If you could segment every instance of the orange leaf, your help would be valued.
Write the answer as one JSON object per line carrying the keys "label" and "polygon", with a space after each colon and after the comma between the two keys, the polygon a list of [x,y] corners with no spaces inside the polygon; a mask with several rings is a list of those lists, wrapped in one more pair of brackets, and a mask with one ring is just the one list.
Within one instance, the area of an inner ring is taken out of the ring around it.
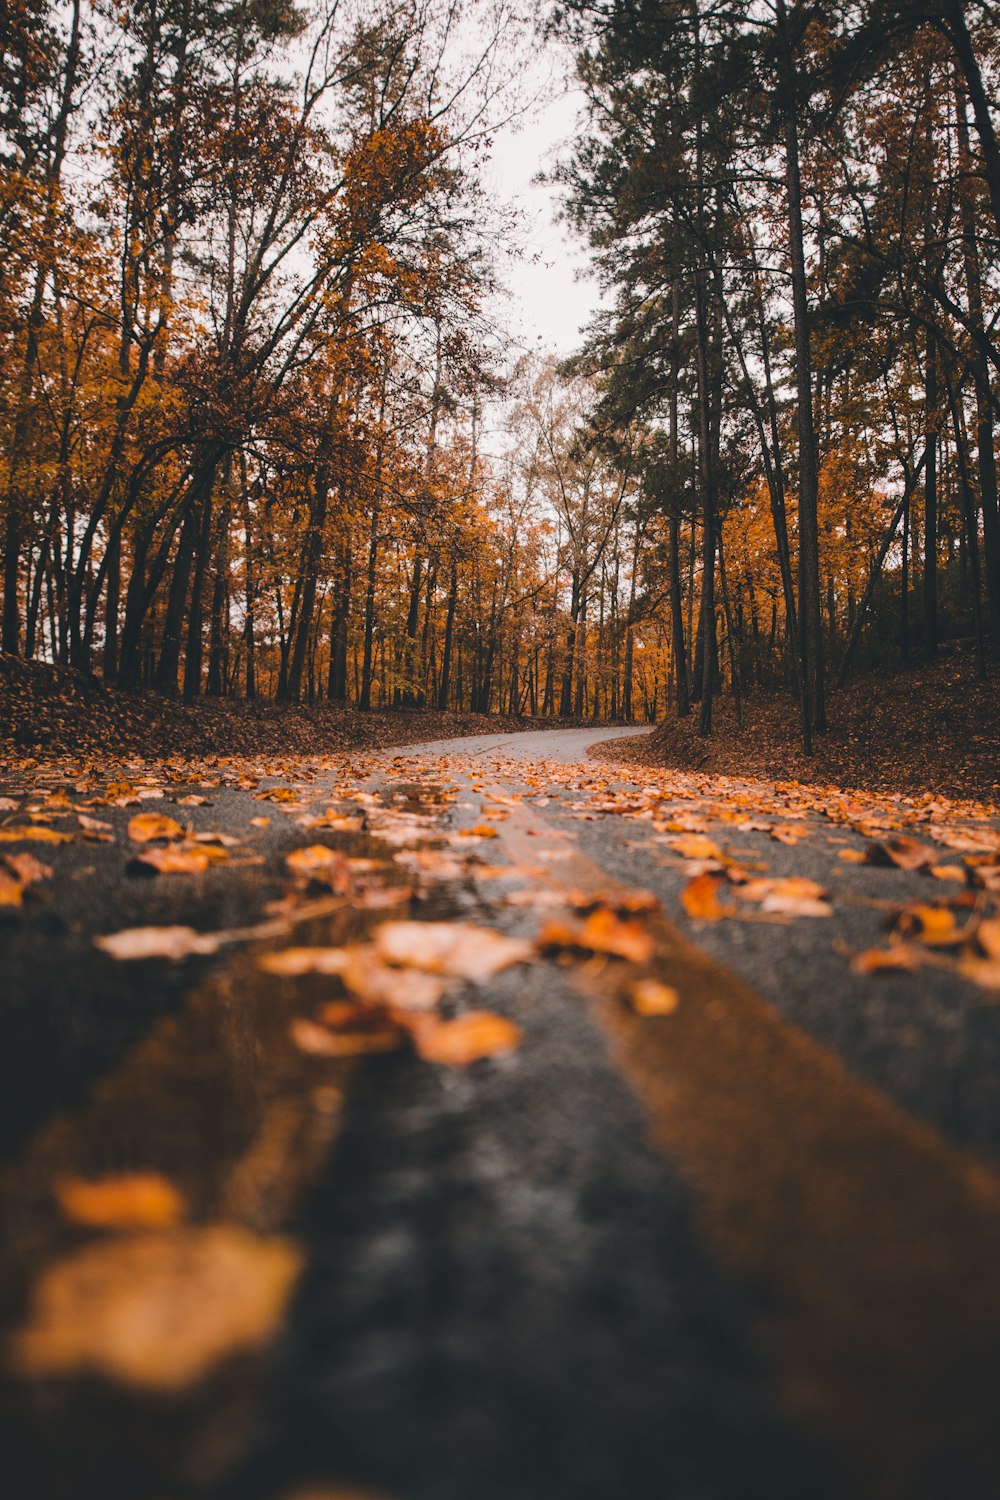
{"label": "orange leaf", "polygon": [[174,819],[158,813],[141,813],[131,818],[128,825],[128,836],[132,841],[142,843],[160,839],[169,840],[184,837],[184,829]]}
{"label": "orange leaf", "polygon": [[14,1337],[13,1355],[16,1366],[31,1376],[63,1376],[93,1372],[131,1386],[154,1391],[178,1391],[201,1380],[225,1358],[260,1346],[277,1329],[302,1262],[300,1253],[285,1240],[259,1237],[236,1225],[219,1225],[132,1234],[86,1245],[46,1268],[35,1286],[27,1325]]}
{"label": "orange leaf", "polygon": [[337,894],[348,895],[353,887],[351,872],[345,855],[324,845],[317,844],[294,851],[286,856],[285,863],[295,876],[301,879],[326,886]]}
{"label": "orange leaf", "polygon": [[695,918],[714,921],[726,917],[726,909],[719,903],[717,894],[721,884],[718,878],[708,874],[702,874],[689,881],[681,891],[681,902],[688,915]]}
{"label": "orange leaf", "polygon": [[168,1228],[181,1221],[185,1215],[186,1206],[182,1197],[173,1185],[158,1173],[127,1173],[92,1181],[75,1178],[65,1179],[55,1186],[56,1197],[65,1216],[74,1222],[92,1228]]}
{"label": "orange leaf", "polygon": [[528,961],[534,956],[533,946],[526,941],[508,938],[489,929],[466,923],[397,921],[380,924],[374,934],[375,947],[380,958],[388,964],[419,969],[481,983],[511,965]]}
{"label": "orange leaf", "polygon": [[594,951],[611,954],[639,964],[648,962],[652,955],[654,948],[652,937],[638,921],[621,921],[611,909],[602,907],[593,912],[585,921],[580,936],[581,945]]}
{"label": "orange leaf", "polygon": [[638,1014],[644,1016],[664,1016],[673,1014],[679,1006],[679,996],[676,989],[653,979],[643,979],[635,982],[629,989],[629,999],[633,1010]]}
{"label": "orange leaf", "polygon": [[852,959],[851,967],[854,972],[861,974],[869,974],[887,971],[900,971],[915,972],[920,966],[919,956],[907,948],[901,946],[885,949],[872,949],[859,953]]}
{"label": "orange leaf", "polygon": [[306,1019],[298,1018],[291,1023],[290,1034],[298,1049],[310,1055],[328,1057],[343,1057],[390,1051],[400,1047],[404,1036],[399,1030],[360,1032],[335,1032]]}
{"label": "orange leaf", "polygon": [[963,934],[956,924],[954,914],[949,908],[915,903],[903,909],[896,923],[896,930],[906,936],[913,937],[927,946],[938,947],[956,946],[962,940]]}
{"label": "orange leaf", "polygon": [[203,872],[214,862],[212,853],[204,847],[182,847],[168,845],[164,847],[152,846],[144,849],[136,855],[133,864],[152,869],[159,873],[171,873],[186,874]]}
{"label": "orange leaf", "polygon": [[427,1020],[414,1029],[413,1038],[416,1051],[424,1060],[447,1066],[464,1067],[482,1058],[509,1053],[517,1049],[522,1041],[522,1030],[514,1023],[499,1015],[484,1011],[472,1011],[456,1019],[448,1021]]}
{"label": "orange leaf", "polygon": [[54,844],[71,843],[73,835],[56,831],[40,825],[17,825],[0,829],[0,842],[13,842],[30,841]]}
{"label": "orange leaf", "polygon": [[937,851],[931,847],[905,835],[897,835],[889,839],[872,843],[866,851],[866,862],[874,864],[890,864],[908,871],[915,871],[930,866],[937,858]]}
{"label": "orange leaf", "polygon": [[32,854],[25,852],[7,855],[3,857],[3,863],[12,874],[25,886],[53,876],[53,869],[35,858]]}

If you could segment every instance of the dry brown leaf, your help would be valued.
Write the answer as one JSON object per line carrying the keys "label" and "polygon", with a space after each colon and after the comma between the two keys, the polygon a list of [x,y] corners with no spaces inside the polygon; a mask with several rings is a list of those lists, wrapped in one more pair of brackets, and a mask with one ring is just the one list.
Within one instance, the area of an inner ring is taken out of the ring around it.
{"label": "dry brown leaf", "polygon": [[127,827],[128,836],[133,842],[144,843],[156,840],[172,840],[184,837],[184,828],[173,819],[164,815],[155,813],[142,813],[131,817]]}
{"label": "dry brown leaf", "polygon": [[868,861],[864,852],[853,848],[847,848],[839,851],[837,858],[844,862],[855,864],[864,864]]}
{"label": "dry brown leaf", "polygon": [[0,828],[0,842],[41,842],[55,845],[72,842],[73,836],[38,824],[18,825]]}
{"label": "dry brown leaf", "polygon": [[769,914],[793,916],[824,917],[832,915],[832,908],[825,899],[828,891],[818,883],[803,877],[751,879],[739,885],[738,894],[741,899],[760,903],[762,911]]}
{"label": "dry brown leaf", "polygon": [[896,929],[901,935],[914,938],[929,947],[953,947],[962,941],[964,934],[957,926],[953,911],[946,907],[915,903],[908,906],[901,911],[896,923]]}
{"label": "dry brown leaf", "polygon": [[258,1237],[233,1224],[123,1236],[87,1244],[43,1272],[34,1288],[28,1322],[13,1340],[14,1364],[23,1374],[40,1378],[94,1373],[127,1385],[160,1392],[179,1391],[201,1380],[225,1358],[260,1347],[277,1329],[302,1262],[298,1250],[284,1239]]}
{"label": "dry brown leaf", "polygon": [[333,976],[341,976],[350,961],[349,949],[341,947],[289,947],[260,955],[257,960],[258,967],[269,973],[281,976],[296,977],[309,973],[316,973]]}
{"label": "dry brown leaf", "polygon": [[990,958],[1000,960],[1000,918],[984,918],[976,928],[975,935],[976,940],[983,952]]}
{"label": "dry brown leaf", "polygon": [[621,957],[636,963],[646,963],[652,955],[654,945],[651,937],[639,921],[621,921],[615,912],[605,908],[600,908],[590,914],[583,924],[552,921],[545,923],[537,937],[537,946],[542,951],[557,950],[579,950]]}
{"label": "dry brown leaf", "polygon": [[226,938],[224,934],[201,934],[186,926],[133,928],[94,938],[94,945],[119,960],[128,961],[156,958],[180,959],[193,954],[209,955],[215,953]]}
{"label": "dry brown leaf", "polygon": [[521,1029],[514,1023],[494,1013],[483,1011],[474,1011],[450,1021],[425,1020],[413,1030],[414,1047],[420,1057],[427,1061],[447,1066],[464,1067],[482,1058],[506,1054],[518,1049],[522,1039]]}
{"label": "dry brown leaf", "polygon": [[917,840],[904,835],[897,835],[888,839],[871,843],[866,850],[866,862],[873,864],[890,864],[908,871],[921,870],[933,864],[937,858],[937,851],[932,847]]}
{"label": "dry brown leaf", "polygon": [[611,954],[639,964],[648,962],[654,951],[653,939],[640,922],[632,920],[621,920],[613,910],[603,907],[591,913],[584,922],[580,936],[581,945],[595,952]]}
{"label": "dry brown leaf", "polygon": [[102,836],[111,833],[112,825],[106,822],[82,813],[77,813],[78,824],[87,834],[102,835],[101,841],[109,841]]}
{"label": "dry brown leaf", "polygon": [[395,1012],[411,1013],[434,1010],[446,991],[447,981],[435,973],[429,973],[419,969],[394,967],[382,961],[373,945],[364,945],[348,950],[349,958],[341,977],[346,988],[354,995],[367,1004],[386,1007]]}
{"label": "dry brown leaf", "polygon": [[896,971],[914,972],[920,968],[920,955],[902,945],[885,949],[872,949],[856,954],[851,960],[851,969],[858,974],[870,974],[879,972]]}
{"label": "dry brown leaf", "polygon": [[724,862],[724,854],[711,839],[701,834],[692,833],[679,837],[667,839],[668,846],[686,860],[706,860]]}
{"label": "dry brown leaf", "polygon": [[675,988],[654,979],[641,979],[631,985],[628,992],[629,999],[632,1009],[638,1014],[644,1016],[664,1016],[673,1014],[679,1007],[679,994]]}
{"label": "dry brown leaf", "polygon": [[97,1180],[67,1178],[56,1184],[55,1194],[63,1214],[73,1222],[92,1228],[127,1229],[152,1228],[171,1228],[186,1216],[186,1205],[182,1196],[168,1180],[156,1172],[119,1174]]}
{"label": "dry brown leaf", "polygon": [[360,832],[363,827],[362,817],[339,814],[335,809],[329,808],[321,814],[306,814],[296,819],[297,826],[313,829],[326,829],[334,831],[351,832]]}
{"label": "dry brown leaf", "polygon": [[23,905],[23,884],[4,869],[0,868],[0,907],[19,907]]}
{"label": "dry brown leaf", "polygon": [[639,915],[656,913],[660,910],[661,902],[653,892],[641,889],[633,889],[619,892],[603,890],[589,893],[575,890],[564,893],[564,902],[575,910],[582,911],[605,907],[620,914]]}
{"label": "dry brown leaf", "polygon": [[[204,872],[215,861],[212,851],[202,846],[189,846],[167,845],[162,847],[150,846],[141,850],[131,862],[134,867],[149,869],[161,874],[188,874]],[[225,860],[225,851],[219,851]]]}
{"label": "dry brown leaf", "polygon": [[701,874],[688,881],[681,893],[681,903],[689,916],[700,919],[713,921],[723,919],[727,914],[726,908],[718,901],[718,892],[722,884],[721,878],[708,874]]}
{"label": "dry brown leaf", "polygon": [[295,876],[305,881],[326,886],[337,894],[344,895],[350,894],[353,888],[352,876],[346,857],[340,852],[319,843],[294,851],[286,856],[285,863]]}
{"label": "dry brown leaf", "polygon": [[52,868],[38,860],[31,853],[23,852],[3,856],[2,863],[16,879],[26,886],[51,877],[54,873]]}
{"label": "dry brown leaf", "polygon": [[964,882],[966,878],[966,871],[964,867],[959,865],[941,865],[935,864],[928,867],[931,875],[938,879],[946,881],[950,880]]}
{"label": "dry brown leaf", "polygon": [[958,964],[959,972],[966,978],[984,988],[1000,991],[1000,958],[994,957],[980,958],[973,956],[962,957]]}
{"label": "dry brown leaf", "polygon": [[770,836],[777,841],[787,846],[795,847],[806,835],[807,830],[799,826],[786,824],[773,826],[770,831]]}
{"label": "dry brown leaf", "polygon": [[312,1056],[331,1057],[347,1057],[386,1052],[398,1049],[403,1044],[404,1034],[397,1028],[388,1028],[347,1031],[334,1031],[303,1018],[295,1018],[290,1027],[290,1034],[295,1045],[302,1051]]}
{"label": "dry brown leaf", "polygon": [[389,964],[419,969],[481,983],[507,967],[530,960],[535,956],[532,944],[522,940],[508,938],[489,929],[466,923],[398,921],[381,924],[374,933],[375,948],[380,958]]}

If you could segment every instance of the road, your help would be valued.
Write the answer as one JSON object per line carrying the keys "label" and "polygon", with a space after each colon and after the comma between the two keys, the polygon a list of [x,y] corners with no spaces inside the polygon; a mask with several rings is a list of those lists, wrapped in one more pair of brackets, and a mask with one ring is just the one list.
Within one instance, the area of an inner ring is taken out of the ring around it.
{"label": "road", "polygon": [[[3,1303],[10,1355],[4,1389],[6,1488],[16,1500],[209,1496],[224,1500],[545,1500],[859,1497],[982,1500],[1000,1493],[1000,1062],[997,993],[959,971],[971,940],[904,944],[908,969],[861,975],[849,957],[886,946],[885,927],[900,909],[953,910],[978,923],[992,898],[960,894],[986,861],[995,824],[940,804],[875,806],[826,792],[657,775],[586,751],[608,731],[568,730],[417,745],[364,763],[137,773],[119,798],[96,776],[7,781],[7,828],[35,813],[67,831],[81,809],[109,825],[110,840],[34,848],[54,872],[2,922]],[[590,902],[652,944],[638,965],[567,940],[446,998],[446,1013],[488,1008],[522,1029],[518,1049],[462,1067],[435,1066],[408,1048],[374,1056],[318,1057],[290,1041],[289,1016],[321,1016],[341,980],[262,969],[287,946],[357,944],[388,916],[468,922],[532,944],[547,921],[578,929]],[[256,1249],[294,1246],[297,1278],[266,1334],[248,1335],[239,1277],[256,1278],[258,1260],[233,1261],[232,1288],[191,1269],[222,1225]],[[128,821],[145,809],[241,842],[203,873],[142,877],[130,872]],[[153,1223],[148,1207],[98,1225],[66,1210],[64,1184],[154,1170],[181,1192],[189,1228]],[[215,953],[128,963],[94,948],[95,935],[177,923],[226,936]],[[317,842],[379,866],[347,895],[289,881],[288,853]],[[940,840],[939,873],[857,861],[878,840]],[[91,1252],[85,1294],[39,1312],[50,1268],[78,1267]],[[674,992],[663,1015],[638,1015],[629,997],[639,973]],[[721,899],[724,916],[694,917],[684,908],[699,877]],[[233,1299],[242,1344],[223,1328],[207,1353],[197,1342]],[[802,907],[790,880],[812,880],[825,894]],[[628,915],[638,889],[654,893],[660,910]],[[122,1318],[128,1349],[116,1365],[110,1352]],[[763,901],[742,901],[753,880],[772,882]],[[166,1314],[142,1280],[169,1290]]]}

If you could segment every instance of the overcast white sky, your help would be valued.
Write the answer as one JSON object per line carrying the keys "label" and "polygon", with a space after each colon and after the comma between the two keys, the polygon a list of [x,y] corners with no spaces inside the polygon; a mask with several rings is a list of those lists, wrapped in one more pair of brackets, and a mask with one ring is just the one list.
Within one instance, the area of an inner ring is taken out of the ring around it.
{"label": "overcast white sky", "polygon": [[588,260],[585,248],[557,219],[557,194],[553,188],[532,182],[539,169],[550,167],[558,148],[573,138],[581,95],[562,91],[547,102],[536,106],[514,125],[497,131],[487,185],[520,208],[526,220],[525,253],[505,265],[506,278],[513,296],[507,314],[512,335],[521,349],[567,355],[580,344],[580,331],[598,304],[598,290],[594,281],[578,274],[586,271]]}

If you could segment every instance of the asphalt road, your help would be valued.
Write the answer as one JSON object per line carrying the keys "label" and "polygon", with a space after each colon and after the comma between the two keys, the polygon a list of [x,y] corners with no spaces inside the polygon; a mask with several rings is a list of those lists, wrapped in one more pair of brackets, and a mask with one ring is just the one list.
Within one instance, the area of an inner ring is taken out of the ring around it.
{"label": "asphalt road", "polygon": [[[329,981],[273,979],[238,942],[213,957],[121,964],[94,949],[93,936],[123,927],[187,923],[203,932],[250,926],[289,889],[283,856],[310,839],[376,858],[393,853],[376,836],[305,831],[276,808],[266,828],[252,790],[217,786],[185,814],[196,828],[230,833],[261,863],[148,879],[127,873],[122,845],[131,807],[104,811],[116,841],[43,851],[55,871],[45,897],[0,923],[3,1285],[4,1326],[22,1326],[40,1269],[81,1243],[52,1207],[56,1181],[152,1167],[180,1186],[197,1223],[238,1222],[259,1235],[287,1234],[302,1248],[304,1269],[277,1337],[167,1397],[92,1373],[38,1378],[9,1367],[3,1389],[4,1494],[19,1500],[330,1500],[379,1495],[400,1500],[783,1500],[993,1500],[1000,1491],[1000,1177],[1000,1008],[947,969],[861,978],[843,956],[882,941],[887,905],[928,898],[928,875],[839,861],[862,838],[820,823],[792,847],[757,829],[714,828],[721,847],[775,876],[804,875],[834,889],[833,915],[823,920],[694,922],[679,903],[688,874],[647,823],[584,809],[602,796],[638,793],[645,775],[584,757],[608,731],[572,730],[456,741],[388,753],[364,784],[401,812],[433,813],[432,846],[500,811],[489,855],[528,871],[523,902],[504,904],[505,883],[467,875],[426,886],[411,914],[480,922],[514,936],[533,936],[561,890],[651,889],[662,901],[652,971],[679,991],[677,1014],[643,1019],[623,1003],[618,961],[520,966],[457,994],[457,1010],[487,1005],[524,1027],[519,1051],[460,1070],[432,1067],[405,1052],[344,1062],[302,1056],[288,1041],[289,1009],[323,999]],[[281,943],[352,941],[365,921],[348,908],[307,922]],[[343,772],[309,788],[318,807],[345,789]]]}

